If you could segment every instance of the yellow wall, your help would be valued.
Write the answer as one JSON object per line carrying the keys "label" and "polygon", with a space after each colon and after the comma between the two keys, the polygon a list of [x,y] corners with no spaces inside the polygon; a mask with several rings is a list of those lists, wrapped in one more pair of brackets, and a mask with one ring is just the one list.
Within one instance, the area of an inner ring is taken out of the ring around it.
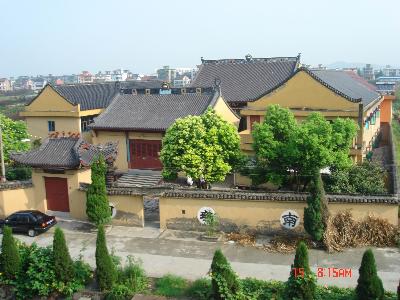
{"label": "yellow wall", "polygon": [[125,132],[102,131],[96,131],[96,135],[92,134],[92,140],[93,144],[103,144],[109,142],[118,142],[118,154],[114,163],[114,166],[119,170],[124,171],[128,170],[126,139]]}
{"label": "yellow wall", "polygon": [[109,195],[108,198],[109,202],[115,207],[117,212],[115,217],[112,219],[112,223],[118,225],[130,225],[144,227],[144,213],[143,198],[142,196],[126,195]]}
{"label": "yellow wall", "polygon": [[[160,228],[167,228],[167,220],[178,219],[197,219],[197,213],[200,208],[206,206],[213,208],[216,212],[221,220],[228,220],[234,223],[240,227],[243,226],[258,229],[265,227],[269,229],[279,229],[281,225],[279,220],[280,216],[284,211],[289,209],[294,210],[300,215],[302,224],[304,207],[307,206],[305,202],[272,201],[230,200],[203,199],[183,198],[172,198],[160,197]],[[329,203],[329,209],[332,214],[336,214],[340,211],[350,210],[356,219],[361,219],[371,214],[388,220],[391,224],[398,225],[398,219],[397,214],[398,208],[396,205],[378,204],[363,204]],[[186,214],[181,214],[183,209]]]}
{"label": "yellow wall", "polygon": [[30,209],[44,211],[44,205],[43,201],[38,201],[35,197],[35,191],[34,187],[28,187],[30,188],[25,188],[4,190],[0,191],[0,217],[3,218],[8,216],[16,211]]}
{"label": "yellow wall", "polygon": [[66,134],[69,132],[74,132],[72,133],[80,132],[80,119],[77,117],[26,117],[26,121],[29,134],[32,136],[32,140],[39,139],[43,139],[47,137],[50,132],[48,130],[48,121],[55,121],[55,128],[57,132],[63,132],[63,130]]}
{"label": "yellow wall", "polygon": [[240,118],[237,117],[239,116],[236,116],[228,105],[222,98],[223,97],[219,97],[214,107],[214,109],[216,112],[218,114],[225,120],[228,122],[237,126],[239,125]]}
{"label": "yellow wall", "polygon": [[[78,112],[79,109],[77,105],[75,106],[70,103],[62,97],[50,86],[46,86],[38,96],[27,106],[25,110],[27,115],[31,112]],[[23,112],[22,115],[26,115]]]}

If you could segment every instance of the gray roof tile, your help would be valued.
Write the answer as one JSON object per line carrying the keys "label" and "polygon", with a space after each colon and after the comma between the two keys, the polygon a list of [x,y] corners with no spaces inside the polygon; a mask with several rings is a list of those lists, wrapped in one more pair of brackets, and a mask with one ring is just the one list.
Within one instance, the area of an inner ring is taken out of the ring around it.
{"label": "gray roof tile", "polygon": [[214,86],[215,79],[219,79],[223,97],[228,102],[240,102],[244,103],[256,99],[265,92],[274,88],[291,76],[296,69],[299,62],[299,57],[284,57],[280,58],[255,58],[250,60],[242,59],[204,60],[203,60],[198,72],[192,82],[190,86],[199,87],[205,87]]}
{"label": "gray roof tile", "polygon": [[330,88],[342,94],[347,98],[352,101],[357,102],[361,100],[365,108],[371,103],[380,98],[380,94],[373,90],[371,87],[355,74],[350,74],[346,71],[336,70],[308,70],[309,73],[316,79],[325,84]]}
{"label": "gray roof tile", "polygon": [[123,94],[117,95],[109,107],[99,116],[95,118],[94,123],[90,126],[92,129],[115,130],[141,130],[164,131],[177,119],[191,115],[201,115],[209,106],[213,106],[213,102],[217,97],[217,93],[190,93],[186,94],[169,94],[133,95]]}
{"label": "gray roof tile", "polygon": [[71,169],[76,169],[82,166],[89,166],[96,155],[102,153],[107,161],[112,161],[115,159],[117,152],[117,143],[110,143],[103,145],[92,145],[86,142],[82,139],[78,137],[59,137],[57,138],[47,138],[39,148],[23,153],[14,153],[10,155],[11,159],[19,163],[30,166],[40,168]]}

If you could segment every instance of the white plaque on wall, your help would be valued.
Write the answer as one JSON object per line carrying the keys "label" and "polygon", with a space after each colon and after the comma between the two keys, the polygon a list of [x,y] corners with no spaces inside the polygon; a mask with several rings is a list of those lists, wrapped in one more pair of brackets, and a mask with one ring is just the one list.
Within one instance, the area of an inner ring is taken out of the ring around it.
{"label": "white plaque on wall", "polygon": [[211,212],[211,213],[215,214],[214,208],[213,210],[211,207],[203,207],[199,209],[197,214],[197,218],[201,224],[205,224],[205,217],[207,212]]}
{"label": "white plaque on wall", "polygon": [[296,211],[292,210],[287,210],[282,213],[280,217],[280,222],[283,227],[287,229],[293,229],[297,227],[299,225],[300,221],[300,217]]}

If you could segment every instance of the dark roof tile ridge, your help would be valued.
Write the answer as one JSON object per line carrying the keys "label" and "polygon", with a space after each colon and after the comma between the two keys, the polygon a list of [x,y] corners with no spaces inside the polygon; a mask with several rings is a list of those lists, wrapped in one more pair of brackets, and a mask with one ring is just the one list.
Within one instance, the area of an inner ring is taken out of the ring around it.
{"label": "dark roof tile ridge", "polygon": [[283,57],[279,57],[251,58],[252,59],[248,60],[245,58],[222,59],[211,60],[213,59],[208,60],[202,59],[202,64],[230,64],[237,63],[241,64],[243,63],[247,63],[268,62],[266,63],[281,61],[295,61],[299,60],[299,56],[292,57],[290,56],[286,57],[282,56]]}

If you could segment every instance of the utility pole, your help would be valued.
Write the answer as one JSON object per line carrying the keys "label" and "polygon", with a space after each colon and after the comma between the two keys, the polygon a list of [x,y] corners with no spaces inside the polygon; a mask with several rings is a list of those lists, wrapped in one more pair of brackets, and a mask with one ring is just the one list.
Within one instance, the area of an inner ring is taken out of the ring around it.
{"label": "utility pole", "polygon": [[3,143],[2,134],[2,127],[0,122],[0,147],[1,165],[1,170],[0,179],[0,183],[6,182],[5,168],[4,159]]}

